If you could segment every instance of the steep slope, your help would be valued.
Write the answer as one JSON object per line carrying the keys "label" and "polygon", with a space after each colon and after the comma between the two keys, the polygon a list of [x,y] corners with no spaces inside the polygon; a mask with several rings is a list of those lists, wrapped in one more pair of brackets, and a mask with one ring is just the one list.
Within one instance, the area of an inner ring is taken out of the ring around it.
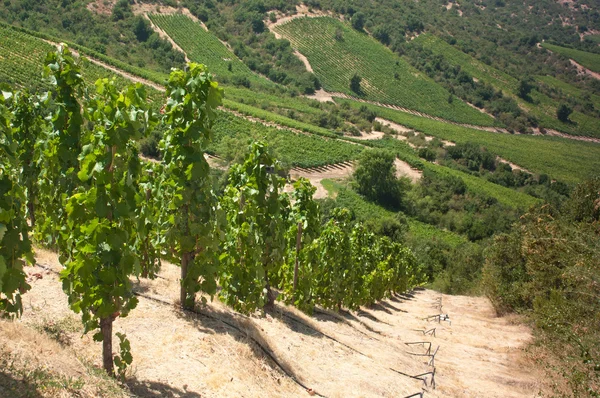
{"label": "steep slope", "polygon": [[531,92],[532,101],[526,101],[516,95],[519,80],[497,69],[478,60],[454,47],[443,40],[431,34],[424,34],[414,40],[413,45],[420,45],[438,55],[442,55],[451,65],[457,65],[476,79],[488,83],[498,90],[502,90],[504,94],[510,96],[518,103],[520,107],[536,117],[539,121],[540,126],[572,134],[600,138],[600,124],[597,118],[575,111],[570,117],[573,123],[564,123],[557,119],[556,111],[559,104],[551,98],[535,90]]}
{"label": "steep slope", "polygon": [[[359,33],[340,21],[329,17],[302,17],[274,27],[275,31],[291,42],[293,46],[306,56],[325,89],[380,102],[402,106],[453,121],[488,126],[494,125],[494,119],[470,107],[460,100],[449,101],[450,93],[411,66],[405,61],[365,33]],[[350,80],[356,73],[361,79],[359,94],[350,90]]]}
{"label": "steep slope", "polygon": [[588,52],[570,48],[564,47],[559,46],[547,43],[543,43],[541,46],[549,50],[563,55],[573,60],[584,67],[596,73],[600,73],[600,54]]}
{"label": "steep slope", "polygon": [[[489,301],[481,298],[450,297],[427,290],[386,300],[382,304],[352,312],[333,313],[319,310],[312,318],[279,303],[273,312],[246,317],[237,314],[215,301],[199,308],[196,313],[182,312],[172,306],[178,289],[177,267],[165,263],[159,278],[153,281],[143,280],[136,287],[140,302],[136,310],[115,324],[116,331],[126,332],[131,342],[134,356],[134,370],[124,387],[125,392],[141,397],[168,396],[172,397],[295,396],[357,397],[362,396],[400,397],[423,392],[425,397],[469,396],[523,397],[545,389],[537,369],[523,353],[523,348],[532,338],[527,327],[510,324],[508,320],[494,317]],[[38,348],[43,353],[47,371],[61,371],[60,366],[85,361],[93,368],[99,365],[99,346],[87,335],[82,337],[56,274],[61,268],[54,253],[38,250],[38,266],[27,269],[33,289],[28,294],[23,319],[16,325],[26,332],[10,334],[11,347],[19,347],[35,332],[30,329],[44,330],[62,345],[59,351],[46,335],[37,337]],[[93,396],[89,376],[81,379],[81,396]],[[434,361],[426,354],[428,345],[408,344],[417,341],[430,342]],[[426,317],[437,314],[448,314],[451,322]],[[66,375],[78,375],[65,368]],[[51,396],[42,391],[35,396]],[[68,358],[60,363],[58,355]]]}
{"label": "steep slope", "polygon": [[151,21],[161,29],[184,51],[191,61],[205,64],[214,73],[218,80],[225,83],[244,84],[244,79],[249,83],[267,87],[276,87],[275,83],[255,73],[245,64],[213,34],[205,30],[199,23],[184,15],[147,14]]}

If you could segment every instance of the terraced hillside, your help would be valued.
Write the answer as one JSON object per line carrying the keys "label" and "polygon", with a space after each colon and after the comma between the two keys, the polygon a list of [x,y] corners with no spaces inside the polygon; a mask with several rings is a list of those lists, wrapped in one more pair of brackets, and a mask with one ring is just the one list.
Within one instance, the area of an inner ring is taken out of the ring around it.
{"label": "terraced hillside", "polygon": [[184,15],[148,14],[150,20],[166,33],[187,55],[191,61],[206,64],[219,81],[227,83],[241,83],[244,79],[250,83],[268,87],[275,87],[274,83],[256,74],[231,51],[215,36],[206,30],[197,22]]}
{"label": "terraced hillside", "polygon": [[555,45],[547,43],[543,43],[542,47],[565,56],[573,60],[583,66],[595,72],[600,73],[600,54],[592,53],[575,49],[568,48]]}
{"label": "terraced hillside", "polygon": [[588,92],[570,84],[562,81],[551,76],[535,76],[536,80],[544,84],[553,89],[558,90],[567,96],[571,96],[576,98],[585,100],[589,98],[589,101],[593,104],[595,109],[600,109],[600,96]]}
{"label": "terraced hillside", "polygon": [[[272,28],[291,42],[293,46],[306,56],[325,89],[384,103],[398,105],[457,122],[489,126],[494,125],[494,119],[476,110],[459,100],[449,101],[450,93],[365,33],[359,33],[340,21],[329,17],[301,17]],[[362,95],[352,91],[350,87],[350,80],[356,72],[361,78]]]}
{"label": "terraced hillside", "polygon": [[[370,109],[374,111],[381,117],[410,128],[441,139],[459,143],[473,142],[486,147],[491,151],[510,161],[536,173],[543,173],[565,182],[575,183],[580,182],[596,173],[600,170],[600,144],[589,142],[583,142],[558,137],[502,134],[472,129],[420,117],[386,108],[370,105],[366,105]],[[345,100],[354,107],[360,107],[365,105],[360,103]]]}
{"label": "terraced hillside", "polygon": [[571,123],[564,123],[557,119],[556,111],[559,104],[551,98],[535,90],[531,92],[532,101],[526,101],[516,95],[519,80],[493,67],[482,62],[463,52],[439,38],[430,34],[422,34],[411,44],[420,45],[436,54],[444,57],[451,64],[459,67],[480,81],[486,82],[516,100],[520,107],[537,118],[540,126],[576,135],[590,136],[600,138],[600,124],[597,119],[583,113],[576,111],[570,116]]}

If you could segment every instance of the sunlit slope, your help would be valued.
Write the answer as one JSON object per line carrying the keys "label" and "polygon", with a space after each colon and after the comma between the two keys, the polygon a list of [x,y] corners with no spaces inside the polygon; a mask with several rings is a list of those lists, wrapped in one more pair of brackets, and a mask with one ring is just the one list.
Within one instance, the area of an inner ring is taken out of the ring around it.
{"label": "sunlit slope", "polygon": [[[382,107],[366,105],[369,109],[375,110],[380,117],[432,136],[458,143],[473,142],[485,147],[492,152],[534,173],[545,174],[564,182],[573,184],[581,182],[595,174],[600,170],[600,144],[578,141],[557,137],[501,134],[472,129],[441,122]],[[347,101],[351,106],[360,107],[365,105],[354,101]]]}
{"label": "sunlit slope", "polygon": [[55,49],[52,45],[24,33],[18,32],[12,29],[0,25],[0,81],[21,86],[30,84],[41,85],[41,79],[43,71],[43,62],[47,53]]}
{"label": "sunlit slope", "polygon": [[308,18],[308,17],[294,19],[273,29],[291,42],[294,47],[307,57],[315,73],[326,90],[357,96],[350,88],[350,80],[356,72],[362,79],[361,86],[364,99],[397,105],[453,121],[478,125],[494,125],[494,119],[478,111],[457,99],[449,101],[450,93],[396,55],[390,50],[365,33],[360,33],[338,20],[327,17]]}
{"label": "sunlit slope", "polygon": [[561,54],[575,61],[585,67],[595,72],[600,73],[600,54],[597,54],[579,50],[559,46],[546,43],[543,43],[542,46],[547,49],[556,53]]}
{"label": "sunlit slope", "polygon": [[183,15],[149,14],[150,20],[166,33],[187,55],[191,61],[207,65],[210,71],[223,83],[233,82],[237,79],[245,78],[252,83],[264,86],[275,86],[275,84],[267,79],[256,74],[231,51],[213,34],[207,31],[198,23]]}
{"label": "sunlit slope", "polygon": [[[4,82],[21,87],[32,89],[46,89],[50,86],[43,78],[44,63],[47,53],[57,49],[54,45],[37,37],[16,30],[5,26],[0,26],[0,72],[0,82]],[[87,61],[80,61],[82,65],[81,71],[84,81],[89,85],[93,85],[98,78],[113,78],[120,87],[131,83],[131,81],[105,68]],[[163,94],[151,87],[147,87],[147,93],[153,103],[162,101]]]}
{"label": "sunlit slope", "polygon": [[520,107],[535,116],[542,127],[554,129],[570,134],[588,136],[600,138],[600,120],[576,111],[570,117],[571,123],[564,123],[558,120],[556,116],[557,102],[551,98],[535,90],[531,94],[533,102],[524,101],[515,94],[519,83],[517,79],[497,69],[478,60],[454,47],[443,40],[431,34],[423,34],[414,40],[413,45],[421,45],[425,48],[431,50],[434,54],[441,55],[452,65],[460,65],[461,69],[481,81],[486,82],[495,88],[514,98],[518,103]]}
{"label": "sunlit slope", "polygon": [[556,90],[560,90],[563,94],[581,99],[587,99],[594,105],[595,109],[600,109],[600,96],[588,92],[570,84],[562,81],[552,76],[535,76],[536,80]]}

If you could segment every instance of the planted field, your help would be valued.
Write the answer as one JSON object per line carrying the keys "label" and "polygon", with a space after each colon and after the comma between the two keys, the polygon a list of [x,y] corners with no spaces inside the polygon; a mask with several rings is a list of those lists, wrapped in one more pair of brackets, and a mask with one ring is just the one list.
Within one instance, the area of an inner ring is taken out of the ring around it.
{"label": "planted field", "polygon": [[364,149],[364,147],[339,140],[322,138],[314,135],[295,133],[288,130],[269,127],[259,123],[254,123],[228,113],[220,112],[214,127],[215,139],[208,151],[232,161],[240,156],[239,150],[245,150],[250,142],[259,139],[269,143],[270,147],[278,159],[288,166],[315,167],[355,160]]}
{"label": "planted field", "polygon": [[55,50],[53,46],[39,39],[4,26],[0,26],[0,60],[0,80],[22,86],[28,85],[43,86],[42,82],[43,64],[46,54],[50,51]]}
{"label": "planted field", "polygon": [[571,59],[578,63],[586,68],[598,73],[600,73],[600,54],[592,53],[584,51],[559,46],[546,43],[543,43],[542,46],[547,49],[553,52],[558,53]]}
{"label": "planted field", "polygon": [[[492,152],[510,161],[535,173],[544,173],[554,178],[567,183],[579,183],[600,170],[600,144],[577,141],[555,137],[501,134],[471,129],[416,116],[382,107],[368,105],[369,109],[373,110],[381,117],[432,136],[459,143],[474,142],[485,147]],[[353,101],[348,101],[353,106],[359,107],[364,104]]]}
{"label": "planted field", "polygon": [[556,114],[558,103],[551,98],[535,90],[531,93],[533,103],[524,100],[515,94],[519,83],[517,79],[464,53],[436,36],[429,34],[423,34],[414,40],[414,44],[421,45],[436,54],[441,55],[452,65],[459,65],[465,71],[479,80],[486,82],[516,100],[520,107],[537,118],[540,126],[561,131],[569,134],[587,136],[600,138],[600,123],[597,119],[577,111],[573,112],[570,117],[571,123],[564,123],[557,119]]}
{"label": "planted field", "polygon": [[[0,80],[15,85],[32,89],[41,88],[47,90],[48,86],[43,79],[44,60],[48,52],[56,50],[53,45],[39,38],[11,28],[0,25],[0,61]],[[109,70],[90,62],[82,62],[81,74],[88,85],[92,85],[98,78],[107,78],[114,79],[119,87],[132,83],[123,77]],[[159,108],[164,94],[150,87],[145,87],[151,102]]]}
{"label": "planted field", "polygon": [[[462,101],[454,101],[448,104],[450,93],[369,36],[358,32],[341,22],[328,17],[298,18],[276,27],[275,30],[290,41],[294,47],[307,57],[314,71],[326,90],[345,93],[354,96],[358,95],[370,100],[402,106],[453,121],[488,126],[494,124],[494,119],[470,107]],[[362,94],[358,94],[350,89],[350,80],[356,72],[362,79],[360,86]]]}
{"label": "planted field", "polygon": [[283,126],[331,138],[339,138],[338,135],[329,130],[312,124],[306,123],[272,112],[268,111],[252,106],[224,99],[222,104],[227,108],[239,112],[247,116],[254,117]]}
{"label": "planted field", "polygon": [[551,76],[535,76],[536,80],[550,87],[560,91],[564,94],[581,99],[585,98],[588,95],[590,100],[593,104],[596,109],[600,109],[600,96],[594,94],[588,93],[588,92],[570,84],[562,81]]}
{"label": "planted field", "polygon": [[222,82],[244,78],[258,85],[275,86],[272,82],[255,74],[232,52],[211,33],[206,31],[200,24],[183,15],[149,14],[151,21],[168,34],[185,52],[191,61],[207,65],[210,71]]}
{"label": "planted field", "polygon": [[499,185],[489,182],[482,178],[465,173],[461,171],[441,166],[431,163],[426,163],[426,167],[440,174],[453,176],[462,179],[466,185],[469,192],[476,194],[480,194],[495,198],[500,203],[506,206],[518,209],[525,210],[534,205],[541,203],[541,201],[527,194]]}
{"label": "planted field", "polygon": [[242,87],[228,86],[226,90],[226,98],[236,102],[245,104],[264,109],[271,108],[275,108],[281,111],[293,111],[298,113],[316,116],[324,114],[324,111],[320,109],[321,103],[315,100],[299,96],[293,97],[281,94],[271,94],[259,91],[255,91]]}

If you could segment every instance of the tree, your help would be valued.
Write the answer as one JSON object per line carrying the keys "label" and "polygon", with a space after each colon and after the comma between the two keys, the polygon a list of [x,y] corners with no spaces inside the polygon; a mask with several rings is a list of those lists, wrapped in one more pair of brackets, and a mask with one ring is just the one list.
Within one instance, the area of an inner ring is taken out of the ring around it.
{"label": "tree", "polygon": [[20,316],[22,312],[22,304],[21,295],[31,288],[26,282],[26,276],[23,270],[24,262],[34,263],[25,210],[26,197],[21,182],[22,169],[17,152],[18,144],[13,133],[10,121],[10,113],[5,105],[5,98],[13,97],[12,93],[3,91],[0,95],[0,317],[7,316]]}
{"label": "tree", "polygon": [[279,272],[284,261],[286,245],[285,232],[288,228],[286,220],[289,201],[286,194],[282,194],[285,180],[277,174],[280,169],[279,163],[269,153],[265,143],[255,142],[251,146],[243,164],[234,165],[230,170],[229,183],[222,198],[222,205],[227,215],[227,224],[221,259],[221,299],[238,311],[248,313],[262,307],[269,308],[274,302],[274,296],[271,290],[271,282]]}
{"label": "tree", "polygon": [[201,290],[213,295],[216,290],[217,258],[217,199],[213,191],[208,164],[204,157],[204,153],[212,138],[212,126],[216,116],[215,110],[221,104],[222,92],[204,65],[189,63],[187,72],[175,70],[171,73],[167,86],[169,99],[165,108],[164,123],[166,130],[160,144],[160,148],[163,154],[164,175],[168,178],[163,187],[168,191],[165,206],[172,221],[167,233],[167,239],[173,250],[174,258],[180,261],[181,271],[181,282],[180,299],[182,308],[193,308],[195,300],[195,293]]}
{"label": "tree", "polygon": [[358,12],[353,15],[351,19],[351,23],[353,28],[359,31],[362,31],[364,27],[365,21],[365,16],[362,12]]}
{"label": "tree", "polygon": [[519,97],[526,100],[527,101],[531,101],[531,97],[529,95],[535,86],[534,83],[533,79],[530,77],[525,77],[520,80],[519,83],[517,90],[517,93]]}
{"label": "tree", "polygon": [[124,369],[133,360],[129,351],[129,343],[123,335],[119,336],[122,349],[121,355],[113,359],[112,344],[113,321],[119,316],[123,317],[136,307],[138,300],[133,294],[130,277],[139,274],[139,259],[135,250],[136,200],[141,169],[140,160],[135,141],[148,129],[151,118],[143,86],[139,84],[127,87],[119,92],[112,81],[101,79],[96,82],[96,94],[87,101],[84,112],[85,124],[89,129],[84,130],[85,142],[79,155],[78,185],[71,196],[65,200],[66,222],[62,233],[67,235],[68,251],[60,256],[64,269],[60,274],[64,289],[68,296],[70,307],[77,313],[81,312],[86,332],[99,329],[94,335],[94,340],[103,342],[103,366],[109,375],[114,375],[114,362],[118,366],[120,375],[124,377]]}
{"label": "tree", "polygon": [[141,16],[137,16],[133,23],[133,31],[135,35],[137,40],[141,42],[146,42],[150,36],[153,32],[148,20]]}
{"label": "tree", "polygon": [[359,160],[354,175],[357,191],[369,199],[386,206],[397,207],[401,204],[401,198],[402,192],[400,183],[396,176],[395,157],[392,152],[378,149],[373,150],[364,151]]}
{"label": "tree", "polygon": [[569,105],[565,103],[560,103],[557,109],[557,117],[560,121],[565,122],[565,123],[570,122],[569,117],[573,111],[573,108]]}
{"label": "tree", "polygon": [[362,78],[357,74],[355,73],[350,80],[350,84],[349,86],[352,91],[359,95],[361,95],[362,94],[361,83]]}

